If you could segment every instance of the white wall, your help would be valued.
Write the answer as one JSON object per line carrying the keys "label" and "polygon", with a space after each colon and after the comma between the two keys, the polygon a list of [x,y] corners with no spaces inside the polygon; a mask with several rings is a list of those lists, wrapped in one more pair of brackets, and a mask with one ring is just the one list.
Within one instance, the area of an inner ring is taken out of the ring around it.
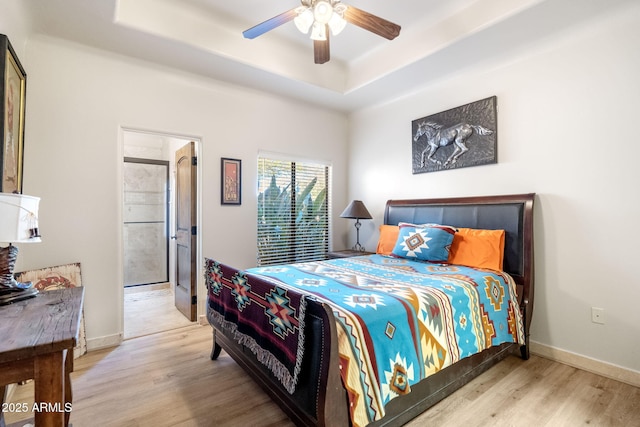
{"label": "white wall", "polygon": [[24,54],[28,37],[31,31],[32,26],[30,16],[26,2],[20,1],[12,1],[8,2],[2,2],[0,14],[0,33],[8,36],[10,42],[23,66],[25,66],[24,59]]}
{"label": "white wall", "polygon": [[[19,270],[80,261],[86,290],[85,309],[88,342],[95,347],[112,343],[122,331],[122,231],[121,210],[122,188],[122,128],[150,130],[175,135],[193,136],[203,141],[199,162],[202,175],[202,254],[239,267],[255,266],[256,228],[255,224],[256,198],[255,189],[258,149],[332,161],[335,181],[344,183],[346,171],[347,120],[343,115],[261,93],[189,75],[50,38],[34,37],[29,40],[25,64],[29,74],[27,108],[24,180],[26,193],[41,196],[40,221],[43,243],[21,248]],[[242,206],[220,206],[220,157],[242,158]],[[346,188],[336,184],[333,195],[337,212],[346,202]],[[324,124],[321,132],[307,132],[319,122]]]}
{"label": "white wall", "polygon": [[[365,201],[375,220],[364,223],[361,234],[370,248],[374,246],[386,199],[395,198],[500,194],[534,192],[538,194],[535,209],[536,292],[531,339],[539,343],[640,372],[640,283],[635,265],[638,254],[640,206],[638,184],[640,180],[640,146],[637,133],[640,65],[640,3],[636,4],[554,37],[516,56],[475,68],[432,87],[417,90],[412,96],[354,114],[351,119],[349,194]],[[415,175],[411,172],[411,120],[493,95],[498,99],[498,164]],[[606,309],[606,325],[599,325],[591,322],[591,306]]]}

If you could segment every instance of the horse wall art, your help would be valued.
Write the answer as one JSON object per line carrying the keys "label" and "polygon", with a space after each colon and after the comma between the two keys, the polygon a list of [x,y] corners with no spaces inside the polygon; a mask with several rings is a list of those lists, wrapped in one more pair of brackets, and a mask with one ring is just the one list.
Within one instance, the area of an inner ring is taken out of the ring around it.
{"label": "horse wall art", "polygon": [[412,123],[412,161],[414,174],[449,169],[486,164],[496,163],[497,159],[496,147],[497,143],[496,96],[415,120]]}

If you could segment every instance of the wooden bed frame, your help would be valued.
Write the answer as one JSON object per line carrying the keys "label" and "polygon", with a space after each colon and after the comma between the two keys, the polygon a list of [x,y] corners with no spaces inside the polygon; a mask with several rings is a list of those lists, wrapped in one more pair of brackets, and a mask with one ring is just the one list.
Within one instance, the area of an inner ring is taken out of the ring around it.
{"label": "wooden bed frame", "polygon": [[[525,324],[525,345],[510,343],[490,348],[478,354],[461,360],[414,385],[411,393],[395,398],[385,407],[386,416],[368,426],[395,426],[404,424],[458,389],[509,355],[518,352],[525,361],[529,356],[528,344],[534,294],[533,205],[535,194],[516,195],[404,200],[389,200],[386,205],[384,223],[394,225],[400,222],[421,223],[436,223],[454,226],[484,229],[504,229],[506,233],[504,270],[515,279],[519,301]],[[307,307],[307,342],[300,381],[294,393],[290,395],[280,383],[255,357],[253,353],[226,334],[208,313],[209,322],[213,325],[213,347],[211,358],[215,360],[223,348],[271,397],[298,426],[345,426],[350,425],[347,394],[340,380],[336,326],[331,307],[309,300]]]}

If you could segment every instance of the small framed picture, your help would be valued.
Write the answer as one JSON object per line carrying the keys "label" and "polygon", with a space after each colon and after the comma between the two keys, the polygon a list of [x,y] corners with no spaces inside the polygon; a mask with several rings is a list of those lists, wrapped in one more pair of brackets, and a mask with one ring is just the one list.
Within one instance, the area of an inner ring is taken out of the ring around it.
{"label": "small framed picture", "polygon": [[17,56],[8,39],[5,35],[0,34],[0,90],[0,136],[2,136],[2,148],[0,152],[0,162],[2,166],[2,179],[0,183],[0,191],[7,193],[22,193],[24,133],[26,74]]}
{"label": "small framed picture", "polygon": [[241,205],[241,159],[221,158],[221,204],[226,205]]}

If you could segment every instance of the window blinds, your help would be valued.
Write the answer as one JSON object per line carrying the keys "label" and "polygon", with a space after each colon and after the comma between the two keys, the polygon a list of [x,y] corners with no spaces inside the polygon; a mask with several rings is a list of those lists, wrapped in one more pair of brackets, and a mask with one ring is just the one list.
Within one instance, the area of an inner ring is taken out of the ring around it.
{"label": "window blinds", "polygon": [[258,194],[257,231],[257,265],[266,265],[298,262],[321,259],[325,259],[329,246],[329,217],[330,207],[329,186],[331,170],[329,166],[306,161],[301,162],[262,157],[258,158]]}

